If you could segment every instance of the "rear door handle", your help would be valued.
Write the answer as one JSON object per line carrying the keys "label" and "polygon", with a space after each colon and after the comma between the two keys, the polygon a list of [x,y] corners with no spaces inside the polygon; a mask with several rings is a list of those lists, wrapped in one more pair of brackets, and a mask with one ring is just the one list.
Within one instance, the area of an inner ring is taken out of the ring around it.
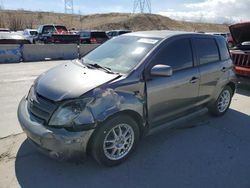
{"label": "rear door handle", "polygon": [[195,83],[200,79],[197,77],[192,77],[190,81],[189,82],[193,84],[194,83]]}
{"label": "rear door handle", "polygon": [[222,72],[226,72],[227,68],[225,67],[224,66],[221,70]]}

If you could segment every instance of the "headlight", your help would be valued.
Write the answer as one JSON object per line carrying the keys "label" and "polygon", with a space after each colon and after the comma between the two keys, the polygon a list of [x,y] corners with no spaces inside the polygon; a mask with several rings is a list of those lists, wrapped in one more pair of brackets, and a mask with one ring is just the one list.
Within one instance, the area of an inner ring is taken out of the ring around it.
{"label": "headlight", "polygon": [[[49,120],[49,124],[50,126],[65,127],[72,127],[76,124],[77,125],[81,124],[81,121],[79,121],[79,117],[81,120],[81,114],[85,109],[86,104],[92,101],[92,98],[86,98],[84,99],[80,99],[72,101],[67,102],[65,103],[56,110],[52,116],[50,122]],[[87,114],[87,115],[91,116],[91,114]],[[86,113],[84,114],[86,115]]]}

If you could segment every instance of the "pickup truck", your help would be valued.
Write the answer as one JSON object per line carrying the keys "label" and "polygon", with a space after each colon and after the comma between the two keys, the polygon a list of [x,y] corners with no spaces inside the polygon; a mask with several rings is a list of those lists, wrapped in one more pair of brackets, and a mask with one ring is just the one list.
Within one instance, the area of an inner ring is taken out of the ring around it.
{"label": "pickup truck", "polygon": [[35,42],[42,43],[77,43],[77,45],[80,41],[80,36],[76,34],[74,34],[68,31],[66,27],[62,25],[56,25],[52,24],[50,25],[41,25],[39,26],[37,31],[38,33],[36,39],[35,37]]}
{"label": "pickup truck", "polygon": [[230,50],[235,67],[235,71],[238,77],[248,77],[250,78],[250,32],[250,22],[246,22],[244,23],[240,23],[229,26],[230,31],[235,44],[235,47]]}

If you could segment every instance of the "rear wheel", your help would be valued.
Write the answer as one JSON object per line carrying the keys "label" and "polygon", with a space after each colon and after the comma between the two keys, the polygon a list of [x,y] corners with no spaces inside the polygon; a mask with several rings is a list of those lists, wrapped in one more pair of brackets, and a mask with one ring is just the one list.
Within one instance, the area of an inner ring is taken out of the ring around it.
{"label": "rear wheel", "polygon": [[103,165],[108,166],[112,166],[117,165],[126,160],[131,153],[134,149],[139,139],[139,129],[137,123],[130,117],[126,115],[122,115],[111,118],[103,124],[101,126],[93,136],[94,136],[92,141],[91,150],[92,155],[97,162]]}
{"label": "rear wheel", "polygon": [[217,100],[209,107],[209,110],[212,115],[219,116],[224,114],[228,109],[231,103],[232,95],[233,93],[231,87],[227,86],[222,90],[222,91],[219,96]]}

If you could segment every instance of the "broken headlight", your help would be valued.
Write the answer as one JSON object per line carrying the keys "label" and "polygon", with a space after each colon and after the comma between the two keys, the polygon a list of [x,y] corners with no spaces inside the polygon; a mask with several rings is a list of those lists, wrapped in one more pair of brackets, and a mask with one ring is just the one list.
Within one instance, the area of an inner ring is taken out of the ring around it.
{"label": "broken headlight", "polygon": [[[86,98],[84,99],[80,99],[66,102],[59,107],[54,113],[51,118],[49,122],[49,126],[60,127],[72,127],[75,125],[83,124],[88,122],[82,122],[84,118],[85,119],[88,121],[89,121],[89,117],[91,119],[92,116],[90,112],[85,110],[87,104],[92,101],[92,98]],[[83,115],[87,117],[83,118],[82,117]]]}

